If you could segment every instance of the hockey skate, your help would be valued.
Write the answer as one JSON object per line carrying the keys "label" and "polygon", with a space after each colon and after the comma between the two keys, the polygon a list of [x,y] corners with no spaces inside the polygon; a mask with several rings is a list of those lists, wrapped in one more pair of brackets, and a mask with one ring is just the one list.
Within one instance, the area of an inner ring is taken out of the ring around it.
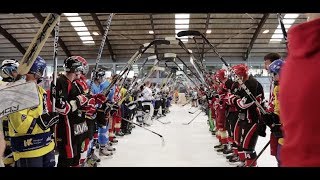
{"label": "hockey skate", "polygon": [[236,155],[232,153],[227,155],[226,156],[227,162],[229,162],[229,158],[230,159],[234,156]]}
{"label": "hockey skate", "polygon": [[218,155],[222,155],[224,150],[224,148],[219,148],[221,149],[216,149]]}
{"label": "hockey skate", "polygon": [[125,134],[121,131],[118,132],[117,131],[115,135],[119,137],[123,137],[124,135]]}
{"label": "hockey skate", "polygon": [[99,156],[102,157],[100,156],[105,157],[112,157],[113,153],[112,152],[107,150],[107,148],[100,148],[99,151]]}
{"label": "hockey skate", "polygon": [[118,143],[118,140],[114,138],[111,140],[110,141],[112,145],[114,145]]}
{"label": "hockey skate", "polygon": [[109,145],[106,146],[107,150],[112,152],[116,151],[116,148],[112,147]]}
{"label": "hockey skate", "polygon": [[219,145],[215,145],[214,148],[215,150],[220,149],[224,146],[221,144],[217,144]]}

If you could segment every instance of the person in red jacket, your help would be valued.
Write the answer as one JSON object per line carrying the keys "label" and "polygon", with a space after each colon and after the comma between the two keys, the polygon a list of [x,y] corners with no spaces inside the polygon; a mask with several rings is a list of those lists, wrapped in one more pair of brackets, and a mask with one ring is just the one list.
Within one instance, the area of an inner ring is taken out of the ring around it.
{"label": "person in red jacket", "polygon": [[[288,33],[288,55],[280,77],[281,84],[280,95],[280,110],[281,108],[280,118],[283,124],[284,135],[284,143],[281,150],[281,165],[286,167],[313,166],[320,166],[320,158],[319,154],[320,150],[320,132],[317,128],[320,126],[319,115],[319,106],[320,94],[315,92],[320,88],[319,74],[320,56],[320,14],[307,14],[309,17],[308,22],[292,27]],[[298,88],[296,83],[300,83]]]}

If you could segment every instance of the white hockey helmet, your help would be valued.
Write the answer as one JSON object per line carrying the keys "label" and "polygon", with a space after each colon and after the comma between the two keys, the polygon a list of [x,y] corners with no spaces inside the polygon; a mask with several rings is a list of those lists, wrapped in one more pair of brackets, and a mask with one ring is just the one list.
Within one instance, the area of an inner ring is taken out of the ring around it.
{"label": "white hockey helmet", "polygon": [[14,79],[13,74],[14,71],[17,71],[19,64],[17,60],[13,59],[5,59],[2,63],[0,69],[1,69],[0,72],[0,76],[4,79],[2,80],[11,81]]}

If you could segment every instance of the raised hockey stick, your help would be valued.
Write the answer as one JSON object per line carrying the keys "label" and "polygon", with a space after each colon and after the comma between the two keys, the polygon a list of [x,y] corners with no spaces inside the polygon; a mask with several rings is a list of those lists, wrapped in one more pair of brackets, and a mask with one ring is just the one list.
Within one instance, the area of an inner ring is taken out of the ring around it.
{"label": "raised hockey stick", "polygon": [[201,110],[192,120],[187,123],[181,123],[184,125],[188,125],[196,119],[202,112]]}
{"label": "raised hockey stick", "polygon": [[178,37],[187,36],[198,36],[202,37],[205,41],[211,48],[214,52],[219,58],[227,68],[234,76],[236,81],[238,82],[242,89],[244,89],[244,90],[251,100],[253,101],[263,114],[266,114],[267,112],[265,110],[252,94],[248,88],[245,85],[239,77],[235,74],[233,69],[228,65],[222,56],[218,53],[216,49],[203,34],[198,31],[180,31],[177,35]]}
{"label": "raised hockey stick", "polygon": [[[102,54],[105,44],[105,42],[107,38],[108,33],[111,25],[112,19],[114,15],[114,13],[111,13],[109,16],[108,20],[107,18],[107,23],[105,31],[103,36],[102,39],[99,50],[97,57],[95,66],[93,71],[93,75],[90,83],[90,87],[92,87],[94,79],[97,77],[95,77],[97,70],[98,72],[98,65],[100,61]],[[91,88],[89,88],[89,93],[91,92]]]}
{"label": "raised hockey stick", "polygon": [[55,29],[54,46],[53,64],[53,75],[52,90],[51,94],[52,98],[52,112],[56,112],[55,106],[56,104],[56,98],[55,100],[56,91],[57,73],[57,61],[58,51],[58,47],[59,31],[60,17],[58,17],[57,23]]}
{"label": "raised hockey stick", "polygon": [[143,54],[152,46],[154,45],[169,44],[170,44],[170,42],[166,40],[155,40],[153,41],[145,44],[141,46],[140,47],[136,53],[130,58],[126,65],[120,72],[121,72],[119,76],[118,76],[114,79],[112,81],[109,85],[103,92],[103,95],[104,93],[107,97],[109,94],[111,89],[118,81],[128,70],[142,55]]}
{"label": "raised hockey stick", "polygon": [[60,14],[54,13],[49,13],[42,25],[40,29],[38,31],[36,35],[33,39],[22,59],[20,60],[18,69],[17,71],[19,75],[24,75],[28,73],[35,60],[39,54],[45,43],[50,35],[50,34],[56,25],[60,16]]}
{"label": "raised hockey stick", "polygon": [[18,64],[20,64],[17,71],[18,75],[15,80],[16,82],[12,83],[5,87],[0,87],[0,117],[19,111],[25,109],[38,106],[40,102],[38,93],[38,89],[36,84],[32,82],[27,83],[18,81],[22,78],[23,75],[27,74],[48,38],[53,29],[58,21],[58,17],[60,17],[60,14],[50,13],[46,18],[41,27],[36,34],[23,57]]}
{"label": "raised hockey stick", "polygon": [[277,13],[277,15],[278,21],[282,31],[284,38],[287,49],[288,47],[287,33],[285,27],[285,26],[283,22],[283,19],[280,13]]}
{"label": "raised hockey stick", "polygon": [[142,126],[127,119],[119,116],[115,115],[116,117],[121,118],[121,119],[133,124],[138,126],[156,135],[160,137],[162,141],[162,146],[166,145],[165,144],[165,141],[162,135],[151,130]]}

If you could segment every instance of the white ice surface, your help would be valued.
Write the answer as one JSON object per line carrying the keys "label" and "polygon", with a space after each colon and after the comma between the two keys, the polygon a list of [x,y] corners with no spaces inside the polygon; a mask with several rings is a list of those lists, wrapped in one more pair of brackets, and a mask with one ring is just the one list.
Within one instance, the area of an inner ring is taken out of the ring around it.
{"label": "white ice surface", "polygon": [[[182,123],[188,122],[199,113],[189,114],[190,105],[183,107],[178,105],[174,105],[170,108],[171,112],[167,116],[159,119],[164,122],[171,121],[171,123],[166,125],[154,120],[153,126],[145,127],[162,135],[165,140],[165,146],[162,146],[161,139],[160,137],[139,127],[134,128],[131,135],[117,138],[120,141],[115,146],[117,150],[116,151],[112,158],[104,159],[100,162],[99,167],[175,167],[179,166],[184,167],[233,167],[227,163],[225,157],[219,155],[214,151],[213,146],[218,143],[217,139],[209,133],[209,127],[207,124],[207,117],[203,112],[189,125],[182,125]],[[276,167],[276,162],[275,157],[271,156],[269,146],[258,160],[258,167]],[[269,139],[269,130],[267,130],[267,137],[263,138],[259,137],[256,149],[258,154],[268,141]]]}

